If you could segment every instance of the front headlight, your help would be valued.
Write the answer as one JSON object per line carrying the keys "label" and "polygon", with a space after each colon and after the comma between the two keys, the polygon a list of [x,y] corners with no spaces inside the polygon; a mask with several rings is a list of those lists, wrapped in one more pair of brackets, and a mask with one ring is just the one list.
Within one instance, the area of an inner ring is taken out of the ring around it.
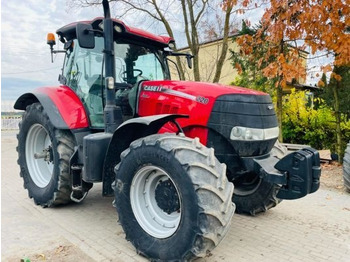
{"label": "front headlight", "polygon": [[239,126],[236,126],[232,128],[230,135],[230,139],[234,141],[252,141],[267,140],[275,138],[277,138],[279,134],[279,128],[277,127],[264,129],[254,128],[243,127]]}

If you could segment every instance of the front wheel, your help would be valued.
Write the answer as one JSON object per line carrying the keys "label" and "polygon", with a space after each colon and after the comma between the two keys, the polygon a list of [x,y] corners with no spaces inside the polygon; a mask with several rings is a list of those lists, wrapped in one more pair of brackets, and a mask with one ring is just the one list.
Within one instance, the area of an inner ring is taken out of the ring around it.
{"label": "front wheel", "polygon": [[61,204],[65,204],[70,202],[71,185],[69,170],[69,160],[73,153],[75,143],[74,139],[69,131],[56,129],[50,121],[41,104],[35,103],[28,106],[21,122],[18,137],[18,145],[17,149],[18,153],[18,163],[20,166],[20,174],[24,181],[24,186],[28,191],[29,197],[34,199],[35,203],[44,207]]}
{"label": "front wheel", "polygon": [[[233,181],[235,185],[234,195],[232,200],[236,205],[236,212],[254,215],[258,213],[267,211],[269,209],[274,207],[282,201],[277,197],[280,187],[279,185],[274,184],[267,182],[259,177],[259,173],[251,172],[240,177]],[[277,141],[274,146],[271,152],[271,155],[280,159],[284,157],[287,153],[287,149]]]}
{"label": "front wheel", "polygon": [[116,175],[115,188],[116,205],[120,222],[126,234],[126,238],[133,243],[138,252],[152,260],[188,261],[198,257],[204,257],[222,240],[229,228],[231,218],[234,212],[234,205],[231,201],[233,190],[233,184],[228,182],[226,176],[226,166],[218,162],[214,155],[214,151],[203,146],[198,139],[191,139],[183,136],[167,135],[154,135],[137,140],[131,144],[129,149],[122,153],[120,163],[115,169]]}

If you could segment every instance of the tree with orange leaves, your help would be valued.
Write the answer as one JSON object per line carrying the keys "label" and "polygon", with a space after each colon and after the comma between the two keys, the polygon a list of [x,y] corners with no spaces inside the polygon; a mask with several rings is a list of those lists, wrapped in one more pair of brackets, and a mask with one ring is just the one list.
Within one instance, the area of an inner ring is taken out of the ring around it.
{"label": "tree with orange leaves", "polygon": [[[313,55],[318,51],[323,51],[328,55],[332,55],[334,59],[332,64],[327,65],[323,65],[324,71],[331,71],[333,66],[350,65],[350,0],[269,0],[260,0],[269,4],[269,8],[266,9],[261,21],[262,26],[255,35],[242,35],[236,39],[241,48],[241,52],[248,57],[252,55],[254,48],[264,44],[268,42],[268,49],[264,56],[258,61],[257,66],[263,73],[266,77],[277,79],[276,83],[277,91],[277,114],[281,129],[282,107],[282,89],[287,83],[305,74],[301,65],[300,50],[304,50],[308,47]],[[341,76],[333,73],[332,77],[339,81]],[[223,1],[227,3],[233,2],[230,0]],[[245,4],[253,2],[245,0]],[[272,61],[270,57],[275,57],[276,59]],[[267,65],[263,61],[270,61]],[[288,48],[293,45],[295,48]]]}

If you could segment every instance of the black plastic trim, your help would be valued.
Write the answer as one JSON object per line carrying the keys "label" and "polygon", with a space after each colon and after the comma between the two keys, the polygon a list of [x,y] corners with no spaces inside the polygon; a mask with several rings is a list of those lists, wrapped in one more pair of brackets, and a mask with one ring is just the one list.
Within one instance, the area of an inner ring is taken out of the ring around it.
{"label": "black plastic trim", "polygon": [[60,129],[69,129],[68,125],[65,122],[60,114],[58,109],[52,100],[46,94],[33,91],[35,92],[29,93],[23,94],[23,95],[19,97],[15,103],[14,108],[20,110],[26,110],[26,107],[36,102],[41,102],[39,103],[43,106],[44,110],[48,115],[51,122],[55,128]]}
{"label": "black plastic trim", "polygon": [[273,138],[268,140],[258,141],[232,141],[230,138],[231,131],[234,126],[240,126],[244,127],[265,129],[269,128],[273,128],[278,126],[277,118],[274,110],[272,101],[270,95],[231,94],[218,97],[214,104],[213,109],[209,118],[208,125],[209,129],[215,131],[208,134],[208,144],[213,143],[215,148],[220,147],[221,146],[214,142],[218,133],[226,139],[225,143],[229,143],[232,147],[233,151],[228,153],[240,156],[257,156],[266,154],[270,152],[277,138]]}

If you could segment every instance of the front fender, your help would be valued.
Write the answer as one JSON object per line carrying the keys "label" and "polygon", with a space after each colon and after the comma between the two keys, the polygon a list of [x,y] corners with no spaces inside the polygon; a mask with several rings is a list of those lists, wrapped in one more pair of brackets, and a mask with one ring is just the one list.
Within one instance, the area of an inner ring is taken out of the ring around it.
{"label": "front fender", "polygon": [[150,135],[158,133],[162,126],[168,122],[176,119],[177,118],[185,118],[189,117],[185,115],[167,114],[158,115],[145,117],[134,118],[127,121],[120,125],[114,133],[108,147],[104,163],[103,180],[103,195],[112,195],[113,191],[111,185],[114,180],[114,168],[120,161],[120,155],[124,150],[128,148],[131,143],[132,142],[140,138]]}
{"label": "front fender", "polygon": [[31,104],[36,102],[40,102],[44,108],[44,110],[49,117],[53,125],[58,129],[72,129],[85,128],[89,127],[88,118],[86,112],[82,103],[78,96],[67,86],[60,86],[58,87],[43,87],[33,90],[33,92],[24,94],[18,98],[14,106],[15,109],[21,110],[25,110],[27,106]]}

